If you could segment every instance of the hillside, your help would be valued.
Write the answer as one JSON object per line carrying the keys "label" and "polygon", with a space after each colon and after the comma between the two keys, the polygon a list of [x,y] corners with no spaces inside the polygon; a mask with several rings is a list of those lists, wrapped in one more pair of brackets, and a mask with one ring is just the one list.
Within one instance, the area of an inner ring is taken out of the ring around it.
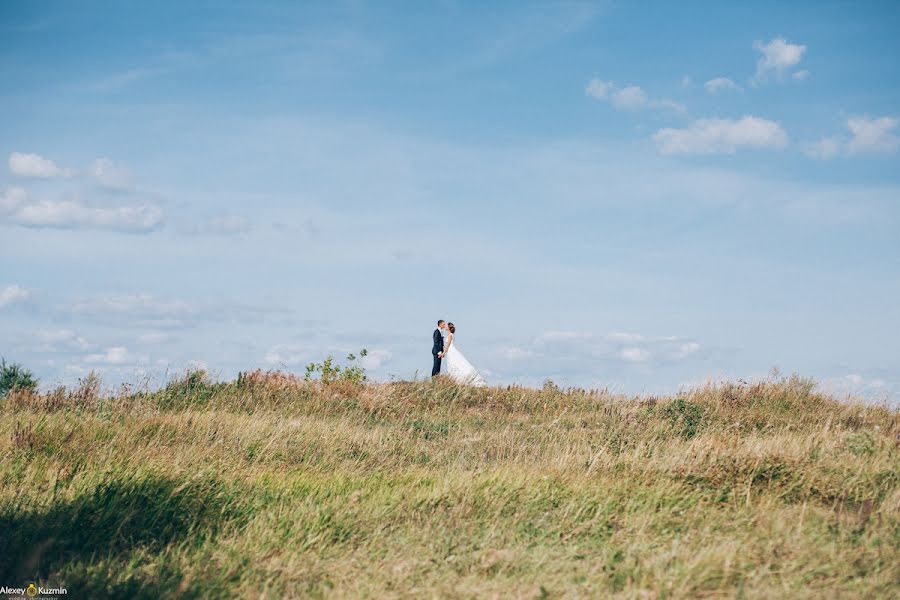
{"label": "hillside", "polygon": [[617,597],[886,598],[900,594],[900,419],[897,410],[840,402],[815,392],[812,383],[798,377],[697,389],[673,398],[631,397],[581,390],[502,388],[472,389],[428,381],[387,384],[319,383],[265,375],[216,384],[194,372],[160,390],[101,396],[93,379],[74,389],[41,394],[12,392],[1,402],[0,579],[4,585],[26,585],[35,578],[46,587],[67,587],[69,598],[242,597],[500,598]]}

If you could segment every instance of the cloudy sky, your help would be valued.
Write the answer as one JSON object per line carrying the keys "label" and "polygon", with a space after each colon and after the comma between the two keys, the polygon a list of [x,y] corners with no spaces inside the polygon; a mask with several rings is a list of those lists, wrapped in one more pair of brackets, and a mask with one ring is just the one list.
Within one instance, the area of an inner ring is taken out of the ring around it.
{"label": "cloudy sky", "polygon": [[191,365],[203,365],[222,378],[255,367],[301,371],[308,361],[367,347],[369,372],[379,379],[428,374],[433,321],[442,316],[457,323],[459,348],[494,382],[538,385],[543,381],[656,393],[712,378],[760,377],[773,368],[815,377],[829,386],[874,397],[900,394],[900,37],[900,11],[889,2],[733,3],[501,2],[385,3],[148,3],[5,1],[0,13],[0,355],[32,368],[46,384],[73,382],[94,368],[108,384],[164,379]]}

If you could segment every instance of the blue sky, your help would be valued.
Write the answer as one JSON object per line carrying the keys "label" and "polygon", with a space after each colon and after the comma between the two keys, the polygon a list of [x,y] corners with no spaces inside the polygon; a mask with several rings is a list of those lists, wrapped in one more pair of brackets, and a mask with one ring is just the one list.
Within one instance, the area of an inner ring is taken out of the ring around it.
{"label": "blue sky", "polygon": [[657,394],[711,379],[763,377],[772,367],[815,377],[832,389],[879,398],[900,394],[900,120],[900,12],[894,3],[427,3],[124,3],[7,1],[0,4],[0,311],[0,355],[31,367],[46,384],[72,383],[94,368],[107,383],[161,381],[191,365],[203,365],[222,378],[251,368],[301,370],[308,361],[367,347],[369,372],[378,379],[428,373],[431,329],[440,316],[457,323],[459,348],[494,382],[538,385],[549,377],[559,383]]}

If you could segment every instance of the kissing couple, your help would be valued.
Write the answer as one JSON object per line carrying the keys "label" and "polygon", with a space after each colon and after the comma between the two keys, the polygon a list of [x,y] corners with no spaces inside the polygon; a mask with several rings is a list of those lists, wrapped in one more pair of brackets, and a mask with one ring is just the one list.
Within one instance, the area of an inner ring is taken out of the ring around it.
{"label": "kissing couple", "polygon": [[433,346],[432,350],[433,362],[432,377],[443,375],[458,383],[481,387],[486,385],[485,381],[474,367],[459,350],[454,342],[456,328],[453,323],[438,319],[437,328],[433,333]]}

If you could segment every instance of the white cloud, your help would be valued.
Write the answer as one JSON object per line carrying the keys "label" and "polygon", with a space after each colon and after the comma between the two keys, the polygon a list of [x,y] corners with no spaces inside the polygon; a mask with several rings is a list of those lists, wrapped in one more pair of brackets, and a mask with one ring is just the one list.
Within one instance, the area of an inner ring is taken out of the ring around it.
{"label": "white cloud", "polygon": [[847,126],[852,133],[852,137],[847,146],[847,153],[852,154],[889,153],[895,152],[900,146],[900,138],[892,132],[900,122],[897,118],[887,117],[876,118],[857,117],[848,119]]}
{"label": "white cloud", "polygon": [[858,396],[876,399],[881,398],[894,400],[893,404],[897,404],[897,393],[898,387],[897,382],[890,382],[880,377],[871,377],[854,373],[841,376],[826,378],[820,382],[818,387],[827,393],[842,396]]}
{"label": "white cloud", "polygon": [[651,358],[650,352],[645,349],[637,347],[626,347],[621,350],[620,353],[621,358],[629,362],[634,362],[639,363],[648,362]]}
{"label": "white cloud", "polygon": [[280,344],[272,347],[266,354],[264,358],[265,362],[272,365],[283,365],[288,366],[304,364],[308,363],[312,358],[312,354],[309,348],[305,346],[289,344]]}
{"label": "white cloud", "polygon": [[683,359],[699,352],[701,348],[700,344],[693,342],[687,342],[679,345],[673,354],[673,358],[679,359]]}
{"label": "white cloud", "polygon": [[91,354],[85,357],[85,362],[96,364],[104,364],[117,365],[126,363],[130,358],[127,348],[122,346],[109,347],[105,352],[96,354]]}
{"label": "white cloud", "polygon": [[92,164],[90,172],[95,181],[102,187],[113,190],[128,190],[131,186],[131,173],[127,168],[108,159],[104,158],[99,158]]}
{"label": "white cloud", "polygon": [[699,343],[674,336],[648,336],[627,332],[616,332],[600,335],[582,331],[548,331],[535,338],[531,346],[510,348],[506,347],[498,349],[498,354],[508,359],[565,360],[573,356],[588,356],[597,361],[607,361],[611,363],[624,362],[634,364],[657,364],[679,362],[696,356],[702,350]]}
{"label": "white cloud", "polygon": [[824,159],[830,159],[840,155],[888,154],[897,151],[900,146],[900,138],[893,131],[900,123],[899,119],[891,117],[872,118],[866,117],[854,117],[847,120],[846,126],[850,130],[851,136],[837,136],[823,137],[818,141],[805,144],[804,153],[811,158]]}
{"label": "white cloud", "polygon": [[668,99],[650,99],[646,93],[641,87],[634,85],[629,85],[623,88],[618,87],[614,82],[594,78],[585,86],[585,94],[594,99],[608,101],[618,110],[638,110],[646,108],[673,110],[677,112],[685,112],[685,107],[681,104]]}
{"label": "white cloud", "polygon": [[46,159],[37,154],[13,152],[9,155],[8,163],[10,172],[15,176],[33,178],[41,178],[45,179],[71,177],[78,173],[74,169],[62,168],[58,167],[52,160]]}
{"label": "white cloud", "polygon": [[31,295],[29,291],[15,284],[12,284],[0,289],[0,308],[2,308],[20,302],[27,300]]}
{"label": "white cloud", "polygon": [[742,88],[729,78],[719,77],[710,80],[705,83],[704,87],[708,93],[714,95],[724,91],[742,91]]}
{"label": "white cloud", "polygon": [[818,141],[805,144],[803,151],[806,155],[812,158],[825,159],[833,158],[839,155],[842,150],[842,142],[840,138],[836,137],[823,137]]}
{"label": "white cloud", "polygon": [[780,77],[789,69],[799,64],[806,50],[806,45],[791,44],[782,37],[778,37],[765,44],[760,41],[755,41],[753,47],[763,55],[758,59],[756,76],[757,80],[763,80],[770,72]]}
{"label": "white cloud", "polygon": [[634,334],[625,332],[614,332],[607,335],[606,338],[609,340],[617,342],[630,343],[640,342],[645,340],[644,336],[638,334]]}
{"label": "white cloud", "polygon": [[3,196],[0,196],[0,215],[7,213],[14,212],[27,201],[27,195],[24,189],[20,187],[9,187]]}
{"label": "white cloud", "polygon": [[[84,229],[101,229],[132,233],[150,232],[163,224],[163,214],[159,207],[146,203],[115,206],[100,206],[88,205],[77,199],[60,200],[56,201],[31,199],[22,187],[10,187],[0,199],[0,218],[10,223],[33,228]],[[53,162],[33,154],[11,153],[10,158],[10,170],[16,175],[47,178],[69,176],[76,173],[70,169],[60,169]],[[98,159],[92,167],[91,174],[101,186],[112,189],[127,189],[130,184],[128,170],[106,159]]]}
{"label": "white cloud", "polygon": [[810,76],[810,72],[807,70],[800,70],[793,73],[792,76],[795,80],[802,81],[806,80]]}
{"label": "white cloud", "polygon": [[505,360],[522,360],[534,356],[534,352],[530,350],[515,346],[509,346],[505,347],[497,348],[497,354]]}
{"label": "white cloud", "polygon": [[596,99],[606,99],[611,91],[614,89],[614,84],[611,82],[602,81],[595,78],[588,83],[585,89],[585,94]]}
{"label": "white cloud", "polygon": [[740,147],[759,148],[782,148],[788,144],[787,135],[778,123],[766,119],[750,116],[745,116],[740,119],[700,119],[695,121],[688,127],[679,129],[671,128],[660,129],[652,137],[660,153],[665,154],[734,154]]}
{"label": "white cloud", "polygon": [[54,352],[62,350],[78,350],[83,351],[88,349],[90,345],[84,337],[77,335],[74,331],[66,329],[58,330],[41,330],[33,333],[33,339],[39,342],[38,351]]}
{"label": "white cloud", "polygon": [[681,79],[681,87],[685,89],[689,89],[693,86],[693,82],[691,77],[687,75],[684,75]]}
{"label": "white cloud", "polygon": [[126,232],[146,232],[157,228],[162,222],[162,214],[159,208],[151,205],[124,206],[107,208],[103,207],[90,207],[75,201],[43,201],[23,207],[12,219],[18,223],[29,227],[105,229]]}
{"label": "white cloud", "polygon": [[367,369],[378,369],[384,364],[390,361],[392,357],[392,352],[385,350],[370,350],[365,357],[360,358],[360,365]]}
{"label": "white cloud", "polygon": [[611,99],[613,106],[619,109],[630,110],[635,110],[640,109],[647,105],[648,101],[646,93],[638,86],[631,85],[613,92]]}
{"label": "white cloud", "polygon": [[163,223],[162,212],[158,207],[147,204],[112,207],[91,207],[74,200],[54,201],[30,201],[20,188],[13,188],[15,194],[11,195],[9,190],[0,203],[0,208],[4,208],[5,218],[11,222],[23,226],[37,228],[84,229],[104,229],[122,232],[141,233],[154,230]]}
{"label": "white cloud", "polygon": [[628,362],[641,363],[648,362],[655,359],[663,361],[680,361],[688,358],[700,352],[702,345],[693,341],[686,341],[674,336],[669,336],[650,338],[638,334],[620,333],[614,333],[606,336],[607,340],[623,344],[619,351],[620,357]]}
{"label": "white cloud", "polygon": [[778,79],[782,79],[788,70],[799,64],[806,50],[806,45],[791,44],[782,37],[778,37],[765,44],[760,41],[754,42],[753,47],[762,54],[757,63],[757,69],[754,81],[760,82],[766,80],[771,73]]}

